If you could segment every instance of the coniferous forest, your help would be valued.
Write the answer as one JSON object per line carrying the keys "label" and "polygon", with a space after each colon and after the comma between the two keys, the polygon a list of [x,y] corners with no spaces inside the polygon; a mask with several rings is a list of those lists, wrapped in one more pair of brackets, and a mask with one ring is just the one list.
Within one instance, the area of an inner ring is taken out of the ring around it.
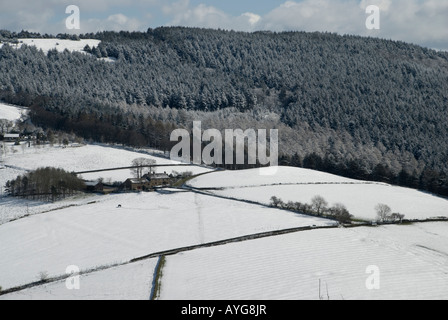
{"label": "coniferous forest", "polygon": [[[146,32],[105,32],[82,35],[78,38],[98,39],[102,41],[99,47],[85,48],[88,54],[50,51],[47,55],[33,47],[14,49],[6,43],[21,38],[52,36],[20,32],[0,31],[0,39],[4,44],[0,51],[0,97],[2,101],[30,107],[32,123],[46,129],[66,131],[93,141],[121,143],[136,146],[148,146],[169,150],[172,144],[169,140],[171,131],[177,127],[190,128],[193,121],[201,120],[203,128],[230,129],[279,129],[281,164],[316,169],[356,178],[383,181],[448,195],[448,54],[406,43],[379,39],[323,33],[288,32],[283,33],[261,32],[250,33],[173,27],[150,29]],[[59,38],[74,38],[68,35],[58,35]],[[110,58],[107,62],[98,58]]]}

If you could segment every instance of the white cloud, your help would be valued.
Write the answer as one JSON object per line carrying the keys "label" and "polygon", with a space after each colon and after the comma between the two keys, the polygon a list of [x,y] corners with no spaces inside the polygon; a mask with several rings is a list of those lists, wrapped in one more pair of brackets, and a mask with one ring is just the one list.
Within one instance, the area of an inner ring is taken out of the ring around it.
{"label": "white cloud", "polygon": [[116,14],[108,16],[106,19],[90,19],[81,23],[81,33],[93,32],[102,31],[132,31],[141,30],[145,28],[145,24],[137,19],[128,17],[122,14]]}
{"label": "white cloud", "polygon": [[349,33],[355,30],[360,30],[365,24],[364,12],[360,10],[357,1],[353,0],[344,1],[340,0],[305,0],[300,2],[288,1],[273,10],[264,17],[264,22],[263,27],[268,30],[281,31],[299,30],[302,31],[327,31],[343,33]]}
{"label": "white cloud", "polygon": [[[68,32],[65,28],[65,9],[67,5],[76,3],[81,9],[81,32],[92,32],[100,30],[146,30],[151,19],[163,25],[231,29],[241,31],[271,30],[276,31],[298,30],[303,31],[325,31],[366,36],[373,36],[415,43],[435,48],[448,49],[448,0],[290,0],[281,2],[268,13],[261,15],[254,12],[244,12],[235,15],[210,5],[204,0],[196,6],[189,0],[61,0],[36,0],[32,1],[18,0],[0,0],[0,28],[18,31],[22,29],[44,33]],[[381,30],[367,30],[365,23],[367,16],[364,9],[369,5],[378,5],[381,11]],[[139,18],[131,11],[140,13]]]}
{"label": "white cloud", "polygon": [[166,15],[171,16],[171,20],[166,24],[172,26],[184,26],[210,28],[218,28],[230,30],[230,29],[242,31],[253,31],[262,19],[262,17],[254,13],[248,12],[244,13],[239,16],[233,16],[215,7],[202,4],[192,7],[189,0],[181,0],[169,5],[163,6],[163,11]]}
{"label": "white cloud", "polygon": [[[81,32],[92,32],[100,30],[120,30],[120,26],[125,30],[140,30],[143,24],[133,17],[129,17],[120,12],[120,8],[133,8],[137,7],[148,8],[157,4],[160,0],[51,0],[36,0],[32,1],[18,0],[0,0],[0,28],[16,31],[25,30],[43,33],[51,33],[55,34],[63,32],[72,32],[65,28],[65,20],[68,16],[65,12],[66,7],[73,4],[79,7],[81,15]],[[87,15],[106,15],[106,18],[89,19],[83,18]],[[116,14],[112,11],[118,11]]]}
{"label": "white cloud", "polygon": [[[238,16],[233,16],[217,8],[203,4],[193,6],[189,0],[181,0],[165,7],[164,13],[172,18],[168,25],[175,25],[230,29],[241,31],[269,30],[274,31],[325,31],[344,34],[378,37],[415,43],[434,48],[448,48],[448,0],[324,0],[306,0],[286,1],[281,4],[263,16],[249,12],[244,13]],[[370,5],[377,5],[380,9],[381,25],[380,30],[368,30],[365,23],[368,16],[364,10]]]}
{"label": "white cloud", "polygon": [[172,25],[193,26],[215,28],[224,27],[229,24],[229,16],[224,12],[214,7],[201,4],[193,8],[189,8],[189,1],[185,0],[176,3],[169,8],[165,7],[164,12],[167,12],[173,14],[173,18],[169,24]]}
{"label": "white cloud", "polygon": [[[448,48],[448,1],[432,0],[423,1],[417,0],[363,0],[360,6],[367,5],[367,3],[379,5],[381,12],[381,29],[378,33],[379,37],[388,38],[425,45],[430,47],[435,45],[444,48]],[[369,35],[364,29],[363,35]]]}
{"label": "white cloud", "polygon": [[188,0],[181,0],[174,3],[168,4],[163,5],[162,10],[164,14],[169,15],[177,15],[182,13],[189,9],[190,1]]}
{"label": "white cloud", "polygon": [[244,17],[248,19],[249,24],[253,26],[257,24],[262,19],[261,16],[258,15],[253,13],[247,12],[248,13],[244,13],[241,17]]}

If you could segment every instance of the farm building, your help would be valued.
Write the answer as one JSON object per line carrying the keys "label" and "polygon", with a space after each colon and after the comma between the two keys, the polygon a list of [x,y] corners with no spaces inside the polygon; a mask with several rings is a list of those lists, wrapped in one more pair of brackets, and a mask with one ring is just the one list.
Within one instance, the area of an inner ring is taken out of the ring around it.
{"label": "farm building", "polygon": [[150,175],[146,175],[142,178],[144,178],[149,181],[149,184],[150,188],[156,187],[159,186],[166,186],[170,184],[171,180],[171,179],[166,173],[158,174],[155,173]]}
{"label": "farm building", "polygon": [[103,182],[93,181],[85,181],[86,189],[87,192],[103,193],[106,194],[112,193],[118,190],[118,188],[111,185],[104,184]]}
{"label": "farm building", "polygon": [[123,186],[125,191],[144,191],[148,189],[148,182],[147,180],[142,178],[140,179],[135,178],[133,179],[128,179],[124,182]]}
{"label": "farm building", "polygon": [[149,174],[145,175],[141,178],[127,179],[123,185],[125,190],[132,191],[145,191],[150,190],[156,187],[165,186],[170,185],[172,179],[165,173],[161,174],[157,174],[153,173],[154,174]]}

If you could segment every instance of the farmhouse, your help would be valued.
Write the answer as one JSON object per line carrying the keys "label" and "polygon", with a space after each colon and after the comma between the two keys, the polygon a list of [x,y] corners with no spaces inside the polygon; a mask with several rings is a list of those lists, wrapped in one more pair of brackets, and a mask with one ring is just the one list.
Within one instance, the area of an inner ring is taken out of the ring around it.
{"label": "farmhouse", "polygon": [[85,181],[86,189],[87,192],[103,193],[106,194],[112,193],[118,190],[118,188],[111,185],[104,184],[103,182],[93,181]]}
{"label": "farmhouse", "polygon": [[165,173],[161,174],[152,173],[154,174],[146,175],[143,177],[148,180],[150,188],[153,188],[159,186],[166,186],[170,184],[171,180],[169,176]]}
{"label": "farmhouse", "polygon": [[124,182],[123,187],[125,191],[144,191],[148,190],[148,182],[147,180],[142,178],[140,179],[134,178],[136,179],[128,179]]}
{"label": "farmhouse", "polygon": [[141,178],[127,179],[123,186],[125,190],[130,191],[147,191],[152,189],[156,187],[164,186],[168,186],[171,182],[171,178],[166,173],[160,174],[152,173],[154,174],[149,174],[145,175]]}

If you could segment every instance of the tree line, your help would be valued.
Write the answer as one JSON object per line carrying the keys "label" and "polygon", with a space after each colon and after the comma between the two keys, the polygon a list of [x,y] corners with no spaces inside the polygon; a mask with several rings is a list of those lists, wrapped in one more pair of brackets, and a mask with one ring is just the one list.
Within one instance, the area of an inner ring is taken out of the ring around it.
{"label": "tree line", "polygon": [[362,159],[346,161],[342,159],[335,161],[333,157],[329,156],[322,157],[315,153],[307,155],[303,158],[296,153],[292,156],[282,155],[279,162],[282,165],[304,168],[326,172],[349,178],[361,180],[382,182],[404,187],[429,191],[432,193],[444,196],[448,196],[448,178],[445,172],[440,172],[426,168],[419,174],[415,171],[409,172],[404,169],[395,174],[386,164],[377,164],[372,171],[366,171]]}
{"label": "tree line", "polygon": [[16,179],[8,181],[6,184],[6,192],[10,195],[16,197],[23,197],[28,199],[48,201],[55,201],[75,194],[84,190],[85,186],[84,182],[75,176],[61,169],[48,167],[46,168],[41,168],[18,177]]}
{"label": "tree line", "polygon": [[[6,44],[0,49],[0,100],[32,108],[31,119],[45,129],[61,130],[81,136],[87,140],[121,143],[134,146],[148,146],[170,150],[169,134],[173,128],[188,128],[194,120],[202,120],[204,128],[229,129],[279,129],[280,153],[291,158],[297,153],[303,161],[308,158],[314,168],[340,174],[393,181],[446,195],[446,174],[448,170],[448,116],[446,109],[448,98],[448,54],[396,41],[321,33],[290,32],[274,33],[250,33],[188,28],[157,28],[142,32],[104,32],[82,35],[78,38],[94,38],[102,41],[98,47],[84,49],[90,54],[50,51],[47,55],[33,47],[24,46],[16,50]],[[1,31],[0,36],[9,41],[21,37],[51,37],[27,32],[17,33]],[[102,61],[97,57],[113,57],[114,64]],[[70,35],[58,35],[60,39]]]}
{"label": "tree line", "polygon": [[335,220],[342,224],[350,224],[353,218],[346,206],[340,203],[337,203],[330,207],[327,201],[322,196],[316,195],[318,196],[313,197],[310,204],[298,202],[289,201],[285,203],[282,199],[275,196],[271,197],[270,207],[279,208],[297,212],[299,213],[321,217]]}

